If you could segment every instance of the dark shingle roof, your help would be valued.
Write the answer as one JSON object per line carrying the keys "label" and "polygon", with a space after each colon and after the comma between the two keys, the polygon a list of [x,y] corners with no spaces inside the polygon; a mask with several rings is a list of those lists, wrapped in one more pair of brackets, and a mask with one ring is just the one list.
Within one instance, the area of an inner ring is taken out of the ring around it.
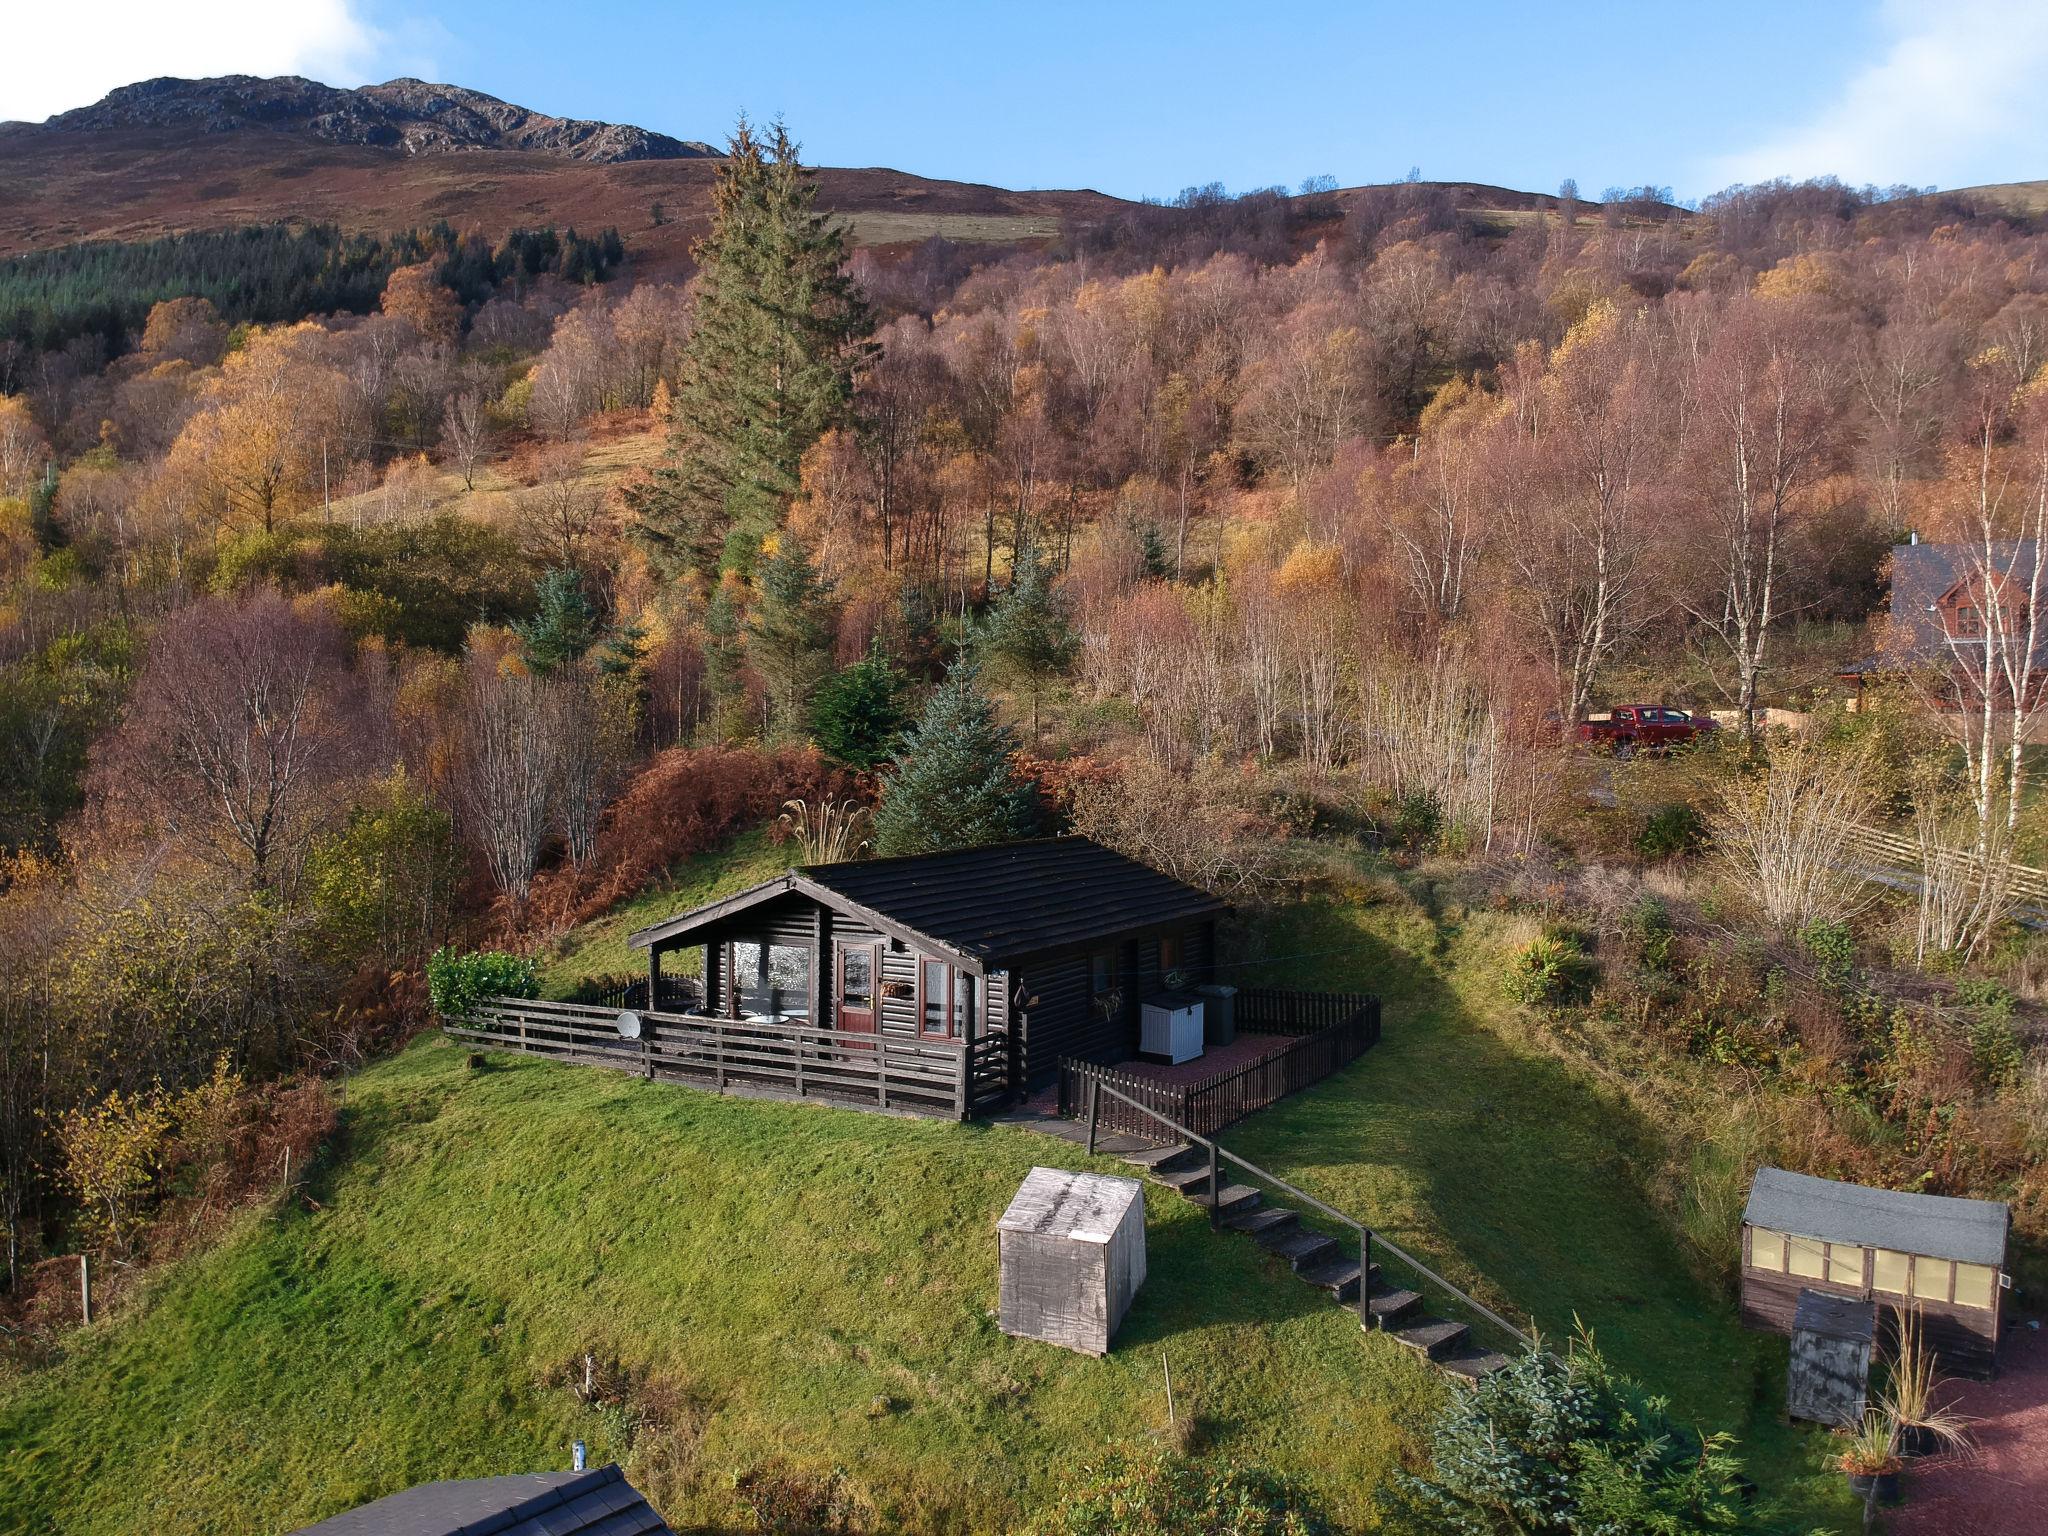
{"label": "dark shingle roof", "polygon": [[383,1498],[299,1531],[295,1536],[674,1536],[670,1529],[614,1464],[586,1471],[522,1474],[429,1483]]}
{"label": "dark shingle roof", "polygon": [[1766,1167],[1757,1170],[1744,1216],[1745,1224],[1812,1238],[1876,1247],[1975,1264],[2003,1266],[2010,1213],[2003,1203],[1884,1190]]}
{"label": "dark shingle roof", "polygon": [[1226,903],[1083,837],[1059,837],[939,853],[804,867],[749,891],[671,918],[630,936],[636,947],[677,939],[697,928],[790,891],[801,892],[913,941],[924,942],[987,969],[997,969],[1034,955],[1085,946],[1106,937],[1222,913]]}

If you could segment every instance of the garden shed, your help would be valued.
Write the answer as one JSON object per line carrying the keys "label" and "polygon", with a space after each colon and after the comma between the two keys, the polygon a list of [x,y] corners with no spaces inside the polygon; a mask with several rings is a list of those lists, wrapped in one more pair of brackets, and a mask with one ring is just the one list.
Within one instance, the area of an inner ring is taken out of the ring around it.
{"label": "garden shed", "polygon": [[1743,1219],[1741,1309],[1746,1326],[1789,1335],[1803,1292],[1813,1291],[1920,1312],[1925,1340],[1951,1369],[1985,1375],[1995,1369],[2004,1289],[2009,1210],[2003,1203],[1879,1189],[1766,1167],[1755,1175]]}

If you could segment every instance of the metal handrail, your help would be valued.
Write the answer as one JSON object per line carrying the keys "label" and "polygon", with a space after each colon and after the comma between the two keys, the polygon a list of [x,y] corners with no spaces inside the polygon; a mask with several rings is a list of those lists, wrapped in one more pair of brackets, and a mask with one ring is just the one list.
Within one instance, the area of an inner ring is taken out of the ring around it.
{"label": "metal handrail", "polygon": [[1209,1202],[1212,1227],[1220,1224],[1219,1161],[1228,1162],[1356,1232],[1360,1240],[1359,1316],[1367,1328],[1372,1326],[1369,1304],[1371,1246],[1376,1242],[1401,1262],[1506,1332],[1525,1347],[1535,1348],[1535,1340],[1383,1235],[1287,1181],[1220,1147],[1214,1139],[1203,1137],[1094,1077],[1090,1079],[1088,1150],[1092,1156],[1096,1150],[1099,1095],[1105,1092],[1156,1120],[1180,1138],[1205,1148],[1209,1155]]}

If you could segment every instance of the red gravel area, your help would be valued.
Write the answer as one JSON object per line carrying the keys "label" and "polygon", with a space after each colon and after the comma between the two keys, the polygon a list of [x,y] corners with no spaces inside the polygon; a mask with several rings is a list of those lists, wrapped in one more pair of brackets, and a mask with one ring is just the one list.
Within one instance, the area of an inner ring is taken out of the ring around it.
{"label": "red gravel area", "polygon": [[1999,1344],[2000,1376],[1993,1382],[1960,1381],[1954,1389],[1956,1406],[1972,1419],[1973,1449],[1912,1462],[1903,1481],[1904,1502],[1890,1514],[1884,1529],[1893,1536],[2040,1536],[2048,1531],[2048,1329],[2019,1328],[2008,1330]]}

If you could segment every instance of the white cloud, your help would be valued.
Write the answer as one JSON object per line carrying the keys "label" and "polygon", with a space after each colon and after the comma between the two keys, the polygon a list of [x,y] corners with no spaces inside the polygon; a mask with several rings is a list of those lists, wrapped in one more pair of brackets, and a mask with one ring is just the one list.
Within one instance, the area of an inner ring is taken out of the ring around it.
{"label": "white cloud", "polygon": [[1957,185],[2043,175],[2038,134],[2040,73],[2048,64],[2048,7],[2039,0],[1886,0],[1878,19],[1886,40],[1878,56],[1848,80],[1838,96],[1789,129],[1747,151],[1710,160],[1706,179],[1712,185],[1834,174],[1849,183]]}
{"label": "white cloud", "polygon": [[364,18],[358,0],[98,0],[94,3],[25,4],[9,21],[7,45],[0,49],[0,120],[38,121],[54,113],[94,102],[115,86],[159,76],[263,75],[300,74],[338,85],[355,85],[391,74],[395,41]]}

